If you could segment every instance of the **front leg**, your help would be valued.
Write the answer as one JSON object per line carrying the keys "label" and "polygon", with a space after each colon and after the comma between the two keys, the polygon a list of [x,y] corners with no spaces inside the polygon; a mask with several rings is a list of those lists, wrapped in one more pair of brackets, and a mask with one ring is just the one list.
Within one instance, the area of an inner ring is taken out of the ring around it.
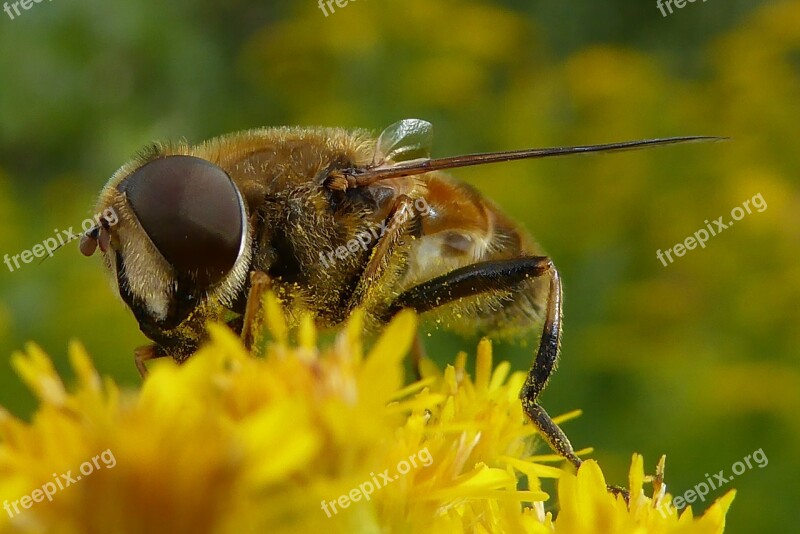
{"label": "front leg", "polygon": [[387,218],[385,227],[386,231],[378,239],[372,248],[368,263],[364,268],[348,301],[346,310],[348,317],[356,307],[362,307],[368,310],[373,309],[378,290],[383,286],[382,282],[392,261],[397,262],[402,262],[406,259],[398,257],[398,249],[403,243],[403,238],[410,234],[415,225],[414,199],[404,195],[399,197],[392,211]]}
{"label": "front leg", "polygon": [[273,286],[270,277],[265,273],[261,271],[254,271],[250,273],[250,285],[248,292],[244,313],[242,318],[241,339],[247,349],[251,349],[256,343],[257,320],[258,314],[262,307],[263,297],[266,292]]}
{"label": "front leg", "polygon": [[150,344],[152,345],[147,345],[136,348],[134,352],[134,358],[136,367],[142,379],[146,378],[149,372],[145,364],[146,361],[168,356],[157,344]]}

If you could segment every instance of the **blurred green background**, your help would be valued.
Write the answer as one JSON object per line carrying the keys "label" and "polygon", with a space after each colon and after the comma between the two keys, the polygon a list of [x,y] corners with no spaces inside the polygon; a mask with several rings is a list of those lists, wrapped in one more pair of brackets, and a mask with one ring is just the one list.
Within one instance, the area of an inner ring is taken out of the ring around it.
{"label": "blurred green background", "polygon": [[[714,1],[691,4],[664,18],[653,2],[568,2],[408,0],[356,0],[326,17],[312,0],[289,2],[230,1],[108,2],[41,2],[15,19],[0,15],[0,253],[14,255],[91,215],[95,198],[108,176],[150,140],[185,137],[193,142],[230,131],[265,125],[323,125],[379,129],[403,117],[425,118],[435,125],[434,155],[692,134],[731,136],[730,142],[458,170],[454,174],[472,183],[527,227],[554,259],[564,279],[566,323],[561,365],[543,398],[551,414],[583,407],[584,416],[565,427],[577,447],[592,445],[611,482],[624,484],[631,452],[642,452],[651,471],[661,453],[666,453],[669,491],[679,494],[760,448],[769,459],[768,467],[750,469],[710,498],[734,486],[740,491],[729,515],[729,532],[786,532],[797,518],[800,429],[800,262],[800,153],[796,136],[800,122],[800,2]],[[35,403],[8,365],[8,356],[31,339],[42,345],[67,377],[66,344],[71,337],[84,341],[102,372],[129,386],[138,383],[131,350],[145,342],[133,318],[113,293],[98,258],[82,258],[74,242],[40,265],[32,263],[12,272],[0,264],[0,405],[29,416]],[[656,259],[656,249],[667,249],[760,192],[769,208],[754,213],[666,267]],[[449,361],[460,348],[474,353],[474,342],[436,332],[428,352]],[[530,347],[499,345],[495,354],[522,369],[530,362]]]}

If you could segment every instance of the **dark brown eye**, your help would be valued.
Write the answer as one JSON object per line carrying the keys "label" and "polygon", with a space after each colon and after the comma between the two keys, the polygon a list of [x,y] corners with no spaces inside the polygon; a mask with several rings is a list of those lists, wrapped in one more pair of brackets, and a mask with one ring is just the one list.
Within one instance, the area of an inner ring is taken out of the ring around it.
{"label": "dark brown eye", "polygon": [[126,197],[141,225],[157,249],[180,275],[188,276],[199,287],[207,287],[221,280],[232,268],[240,254],[244,230],[244,208],[241,197],[227,173],[216,165],[197,157],[178,155],[159,158],[143,165],[117,187]]}

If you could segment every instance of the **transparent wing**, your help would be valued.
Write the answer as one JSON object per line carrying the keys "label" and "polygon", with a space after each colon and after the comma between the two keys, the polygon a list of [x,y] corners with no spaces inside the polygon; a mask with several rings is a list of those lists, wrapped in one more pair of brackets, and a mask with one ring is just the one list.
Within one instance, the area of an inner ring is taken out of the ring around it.
{"label": "transparent wing", "polygon": [[426,121],[418,119],[404,119],[393,124],[384,129],[378,139],[373,160],[373,166],[389,165],[403,161],[426,158],[430,158],[432,142],[432,124]]}

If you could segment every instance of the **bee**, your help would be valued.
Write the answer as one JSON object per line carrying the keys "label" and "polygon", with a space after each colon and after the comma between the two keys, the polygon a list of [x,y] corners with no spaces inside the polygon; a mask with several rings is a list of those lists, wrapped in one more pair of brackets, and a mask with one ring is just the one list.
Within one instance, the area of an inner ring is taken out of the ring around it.
{"label": "bee", "polygon": [[345,321],[356,308],[364,309],[367,328],[376,329],[406,307],[453,328],[469,324],[487,332],[540,330],[539,342],[520,396],[524,412],[552,448],[577,467],[581,462],[569,441],[538,401],[558,362],[562,326],[562,286],[558,269],[528,233],[474,188],[441,172],[446,169],[514,160],[613,151],[714,139],[707,137],[678,137],[595,145],[507,151],[431,159],[432,125],[424,120],[406,119],[389,126],[376,138],[361,130],[289,127],[256,129],[218,137],[192,147],[188,143],[153,144],[114,173],[99,196],[97,211],[118,213],[116,225],[103,218],[81,238],[80,251],[89,257],[99,248],[121,297],[152,344],[135,350],[135,364],[144,377],[148,360],[165,356],[184,362],[204,340],[207,320],[224,321],[249,341],[260,295],[268,286],[294,309],[310,313],[321,328],[332,327]]}

